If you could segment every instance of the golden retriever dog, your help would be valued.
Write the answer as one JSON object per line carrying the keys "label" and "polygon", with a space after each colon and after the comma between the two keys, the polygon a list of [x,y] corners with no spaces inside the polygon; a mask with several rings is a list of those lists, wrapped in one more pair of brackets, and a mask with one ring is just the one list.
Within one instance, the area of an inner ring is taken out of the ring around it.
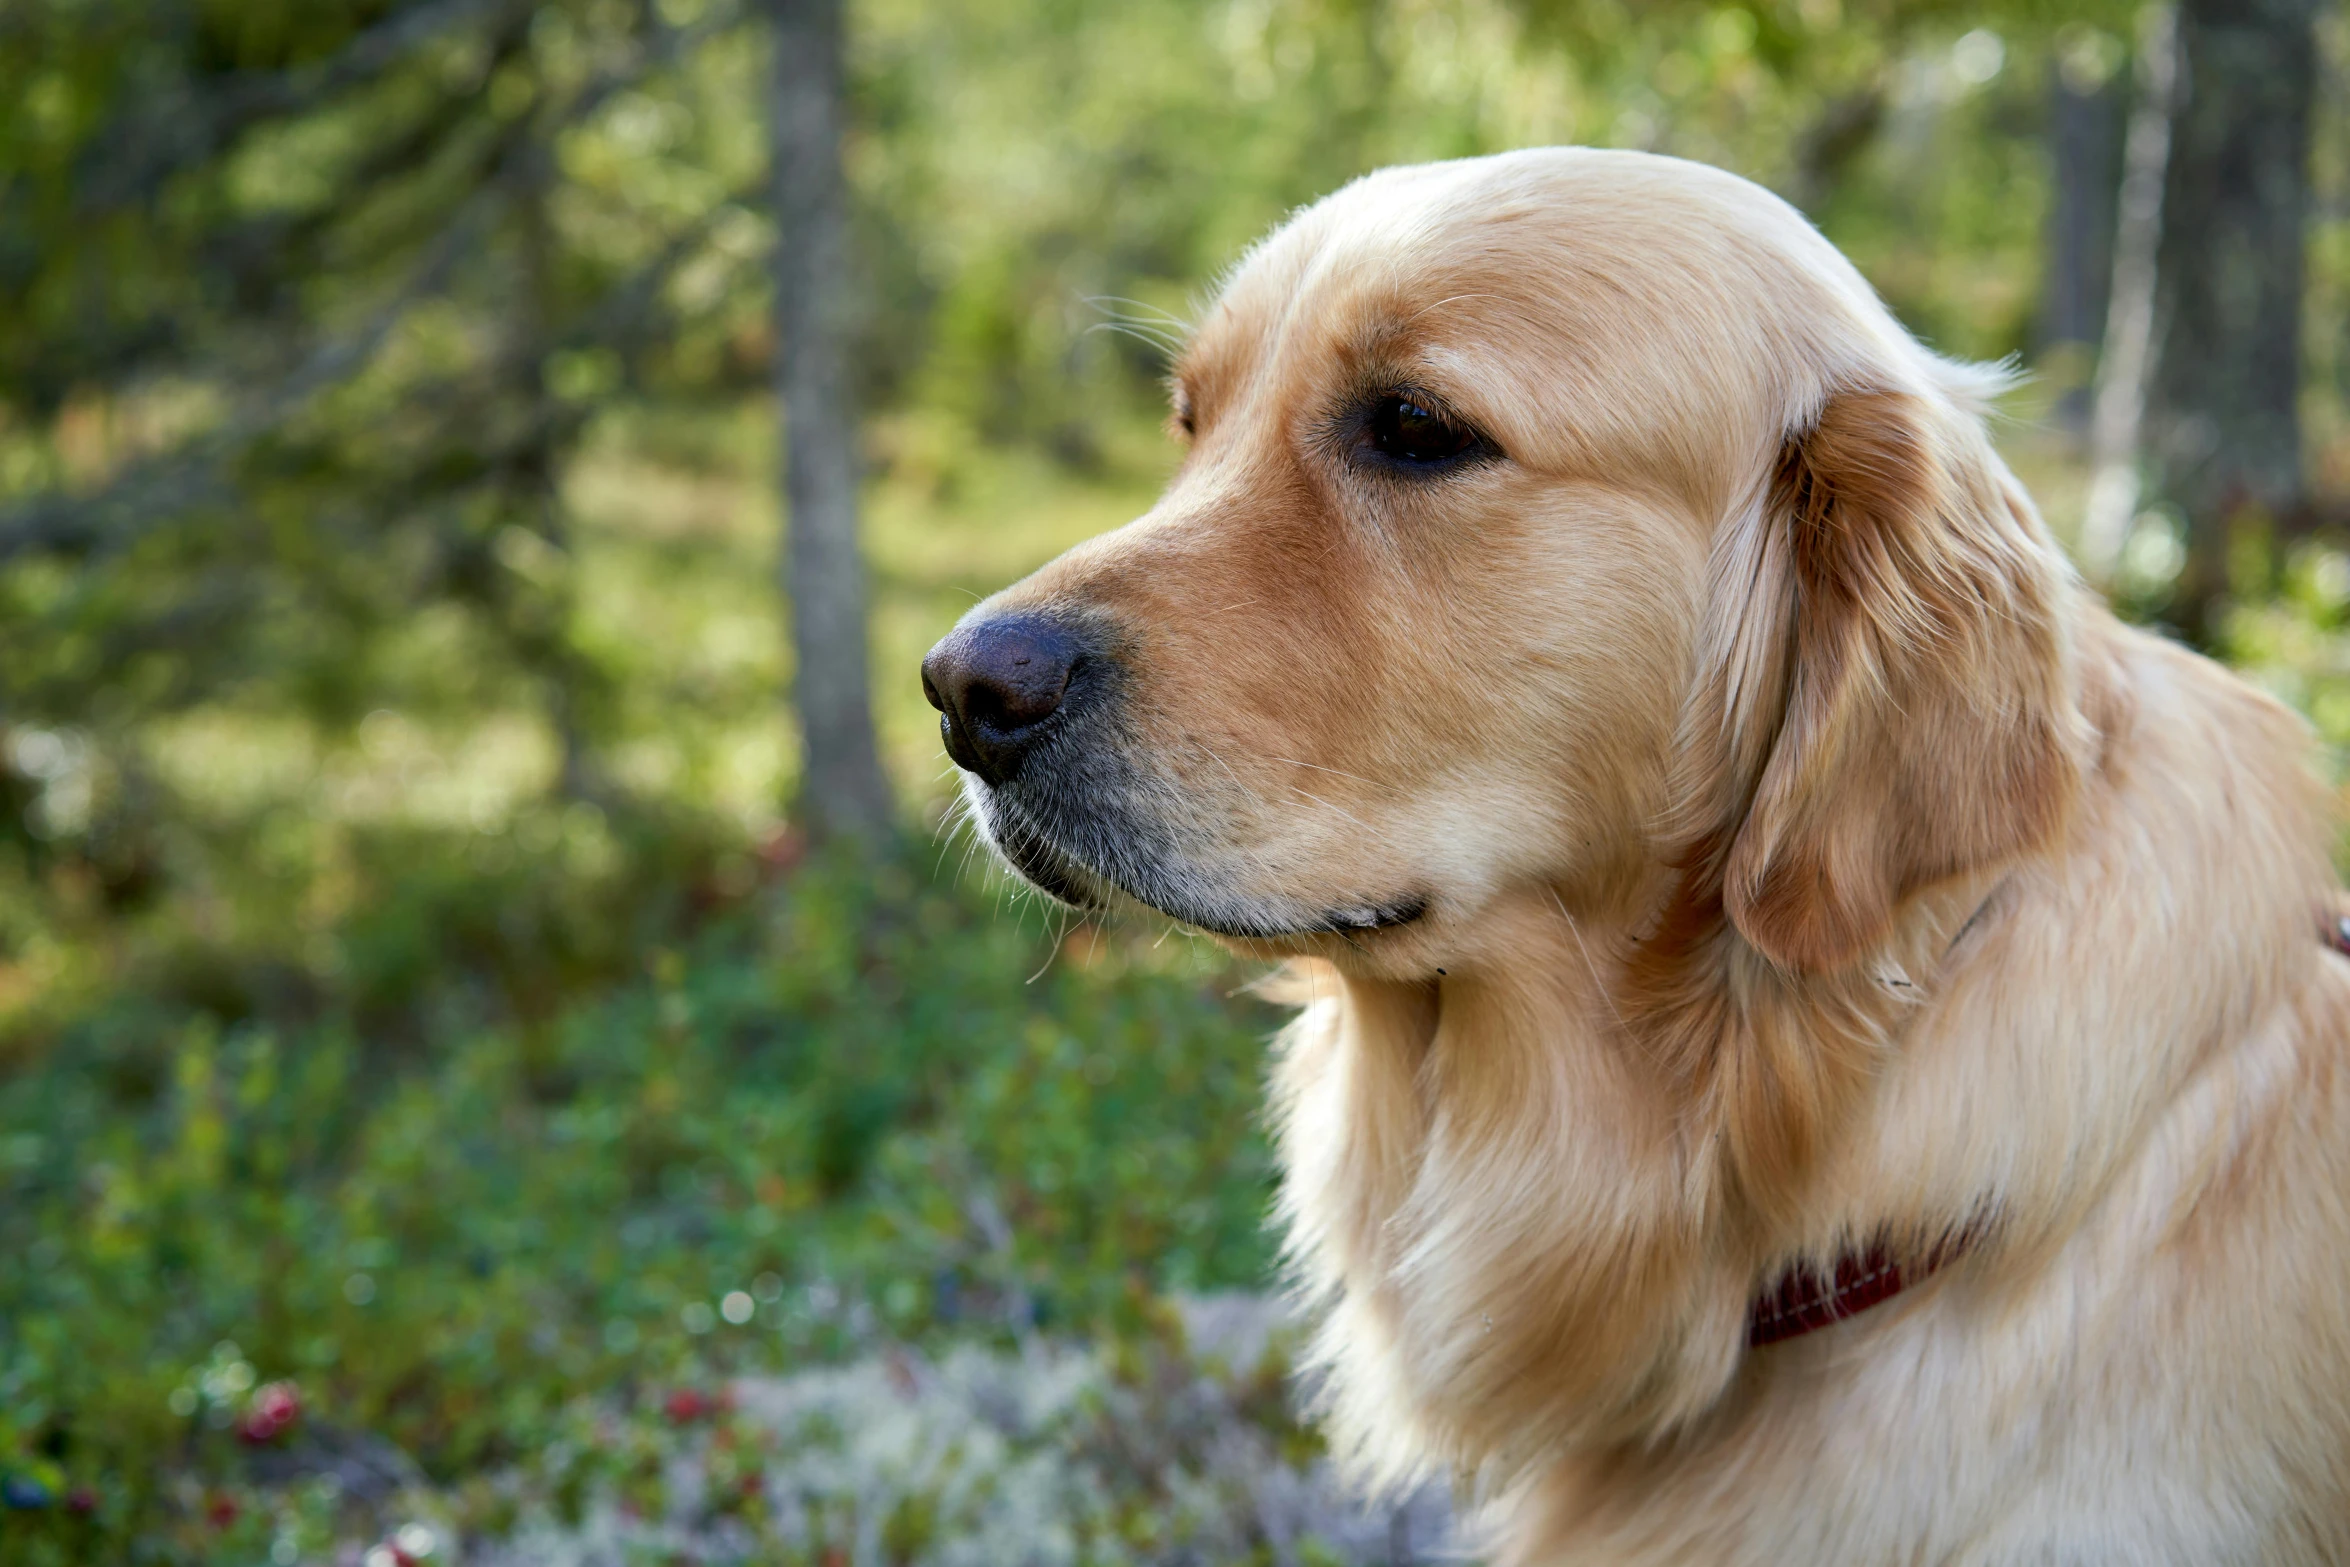
{"label": "golden retriever dog", "polygon": [[2120,624],[2078,579],[1985,433],[1998,375],[1926,351],[1802,216],[1755,185],[1699,165],[1627,152],[1544,150],[1374,174],[1302,213],[1240,263],[1178,360],[1173,415],[1189,453],[1156,507],[979,606],[925,660],[925,680],[989,841],[1044,891],[1084,909],[1139,903],[1286,968],[1299,1013],[1280,1039],[1274,1094],[1288,1251],[1312,1306],[1331,1440],[1371,1484],[1446,1472],[1475,1486],[1498,1563],[2350,1563],[2350,964],[2327,947],[2329,809],[2295,718],[2211,662]]}

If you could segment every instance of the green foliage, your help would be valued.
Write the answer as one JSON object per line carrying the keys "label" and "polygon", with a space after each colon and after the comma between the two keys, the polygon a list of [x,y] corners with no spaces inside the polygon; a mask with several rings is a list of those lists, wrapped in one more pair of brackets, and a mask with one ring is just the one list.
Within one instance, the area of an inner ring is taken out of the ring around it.
{"label": "green foliage", "polygon": [[[926,863],[806,865],[645,957],[641,973],[528,1007],[486,1007],[449,975],[409,1003],[416,1037],[362,1024],[413,972],[415,908],[379,908],[353,925],[345,986],[296,1021],[127,999],[74,1018],[0,1092],[0,1252],[22,1261],[0,1279],[0,1451],[16,1471],[93,1507],[11,1515],[0,1548],[28,1562],[170,1540],[191,1559],[234,1559],[238,1539],[189,1498],[252,1493],[260,1452],[231,1431],[261,1384],[298,1386],[309,1427],[387,1439],[441,1483],[540,1454],[584,1389],[624,1389],[811,1363],[883,1341],[1072,1330],[1123,1319],[1144,1291],[1250,1285],[1265,1276],[1269,1162],[1254,1122],[1268,1010],[1224,998],[1231,978],[1186,946],[1074,931],[1060,948],[974,894],[934,886]],[[609,890],[572,877],[573,899]],[[509,960],[481,954],[485,983]]]}

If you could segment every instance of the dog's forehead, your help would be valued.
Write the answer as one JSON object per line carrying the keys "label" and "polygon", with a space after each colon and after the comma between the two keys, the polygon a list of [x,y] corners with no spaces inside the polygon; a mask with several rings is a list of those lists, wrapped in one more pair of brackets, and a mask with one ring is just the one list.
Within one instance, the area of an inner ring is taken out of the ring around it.
{"label": "dog's forehead", "polygon": [[1457,306],[1497,302],[1491,273],[1510,253],[1558,245],[1535,192],[1512,192],[1477,162],[1392,169],[1367,177],[1303,211],[1250,252],[1233,271],[1192,343],[1183,367],[1186,378],[1213,382],[1297,338],[1409,338],[1420,343],[1441,337],[1464,316]]}
{"label": "dog's forehead", "polygon": [[1834,320],[1855,321],[1874,306],[1867,286],[1799,214],[1762,188],[1721,171],[1675,159],[1590,149],[1545,150],[1390,170],[1364,178],[1299,214],[1237,266],[1177,367],[1185,394],[1213,413],[1251,387],[1315,392],[1335,365],[1422,370],[1512,444],[1549,447],[1570,464],[1652,443],[1664,428],[1724,418],[1763,419],[1792,392],[1788,366],[1822,361],[1817,344],[1798,341]]}
{"label": "dog's forehead", "polygon": [[1816,318],[1835,295],[1852,305],[1872,297],[1864,282],[1800,214],[1765,189],[1722,171],[1676,159],[1594,149],[1543,150],[1387,170],[1362,178],[1297,215],[1241,261],[1203,322],[1183,367],[1186,375],[1211,380],[1302,336],[1362,337],[1384,333],[1414,340],[1540,343],[1547,336],[1633,343],[1652,329],[1712,333],[1716,352],[1752,345],[1795,318]]}

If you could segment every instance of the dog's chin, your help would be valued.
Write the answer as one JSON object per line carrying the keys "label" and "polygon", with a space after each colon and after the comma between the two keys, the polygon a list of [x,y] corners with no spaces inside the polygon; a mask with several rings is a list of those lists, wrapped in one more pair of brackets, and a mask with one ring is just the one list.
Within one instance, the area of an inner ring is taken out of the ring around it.
{"label": "dog's chin", "polygon": [[983,838],[1017,875],[1050,898],[1079,912],[1108,912],[1118,904],[1118,889],[1072,856],[1009,807],[974,788],[976,819]]}
{"label": "dog's chin", "polygon": [[1161,833],[1103,829],[1086,835],[1115,852],[1092,855],[1037,823],[1029,812],[1001,793],[975,785],[970,791],[983,836],[1017,875],[1051,898],[1077,911],[1107,913],[1139,906],[1211,935],[1264,950],[1319,950],[1331,937],[1350,942],[1423,924],[1431,903],[1425,894],[1410,893],[1370,899],[1334,898],[1327,902],[1250,897],[1220,887],[1216,878],[1164,847]]}

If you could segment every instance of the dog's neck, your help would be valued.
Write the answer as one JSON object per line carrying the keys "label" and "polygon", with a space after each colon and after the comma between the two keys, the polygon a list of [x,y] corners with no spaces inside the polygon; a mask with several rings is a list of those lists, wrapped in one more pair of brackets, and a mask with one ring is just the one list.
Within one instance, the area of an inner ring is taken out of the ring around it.
{"label": "dog's neck", "polygon": [[[1683,989],[1656,983],[1657,895],[1593,909],[1545,886],[1502,895],[1480,914],[1475,940],[1433,985],[1321,972],[1322,995],[1292,1030],[1277,1084],[1293,1257],[1330,1310],[1321,1351],[1334,1369],[1335,1432],[1375,1472],[1401,1473],[1423,1458],[1505,1471],[1551,1450],[1634,1438],[1691,1420],[1716,1401],[1739,1365],[1752,1298],[1802,1242],[1788,1218],[1901,1019],[1987,889],[1972,884],[1919,900],[1896,939],[1865,969],[1827,982],[1781,975],[1728,933],[1685,947]],[[1893,1230],[1883,1244],[1923,1247],[1930,1238]],[[1419,1430],[1398,1429],[1397,1408],[1423,1412]]]}

